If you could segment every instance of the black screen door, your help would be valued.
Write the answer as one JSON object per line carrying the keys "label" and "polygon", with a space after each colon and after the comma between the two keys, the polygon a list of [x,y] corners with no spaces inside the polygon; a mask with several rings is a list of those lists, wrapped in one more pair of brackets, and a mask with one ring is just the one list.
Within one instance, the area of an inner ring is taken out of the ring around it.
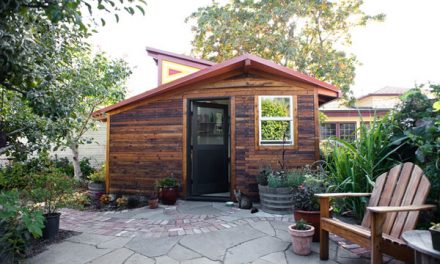
{"label": "black screen door", "polygon": [[224,105],[208,103],[193,102],[192,125],[191,133],[192,149],[192,185],[191,189],[192,195],[201,195],[205,194],[226,192],[229,190],[228,185],[228,136],[229,132],[228,125],[228,107]]}

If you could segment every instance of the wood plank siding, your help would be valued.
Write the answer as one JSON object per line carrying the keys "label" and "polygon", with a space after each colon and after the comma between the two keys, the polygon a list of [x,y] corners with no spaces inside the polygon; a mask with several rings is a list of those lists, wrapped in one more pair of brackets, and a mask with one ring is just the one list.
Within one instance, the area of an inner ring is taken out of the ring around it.
{"label": "wood plank siding", "polygon": [[[138,193],[147,194],[153,190],[154,182],[158,179],[168,176],[172,173],[180,180],[187,178],[186,154],[187,150],[185,142],[186,134],[186,102],[192,99],[203,98],[230,98],[231,130],[231,147],[232,167],[231,178],[232,186],[256,198],[258,194],[256,177],[262,165],[271,164],[276,167],[281,155],[281,147],[264,147],[258,146],[258,129],[256,129],[256,103],[259,95],[292,95],[294,99],[294,123],[295,143],[293,147],[289,147],[286,153],[287,160],[290,167],[302,166],[314,162],[319,153],[317,141],[319,133],[316,120],[318,111],[317,88],[308,84],[282,79],[265,74],[240,75],[223,80],[210,81],[191,87],[186,87],[142,101],[129,108],[110,114],[109,161],[109,193]],[[182,181],[183,189],[186,190],[186,181]]]}

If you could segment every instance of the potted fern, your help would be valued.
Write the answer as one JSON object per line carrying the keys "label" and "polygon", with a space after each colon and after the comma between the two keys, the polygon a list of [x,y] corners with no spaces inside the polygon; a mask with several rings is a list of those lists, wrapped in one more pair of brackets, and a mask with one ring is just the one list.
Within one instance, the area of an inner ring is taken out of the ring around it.
{"label": "potted fern", "polygon": [[315,228],[302,219],[293,224],[288,227],[289,234],[291,235],[292,245],[292,249],[295,254],[303,256],[311,254],[311,245],[313,236],[315,232]]}

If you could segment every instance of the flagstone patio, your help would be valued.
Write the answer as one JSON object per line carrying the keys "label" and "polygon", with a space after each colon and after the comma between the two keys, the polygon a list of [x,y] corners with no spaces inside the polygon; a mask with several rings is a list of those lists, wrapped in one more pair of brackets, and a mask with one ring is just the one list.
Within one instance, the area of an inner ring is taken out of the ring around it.
{"label": "flagstone patio", "polygon": [[[252,263],[265,264],[274,263],[278,264],[287,263],[321,263],[319,259],[319,244],[314,242],[312,254],[303,258],[292,253],[290,238],[287,232],[287,226],[294,221],[291,216],[284,216],[268,214],[263,212],[252,214],[247,210],[241,210],[235,207],[226,207],[223,203],[184,201],[178,201],[176,206],[166,207],[162,206],[153,210],[145,207],[132,210],[101,212],[80,211],[71,209],[62,210],[61,224],[60,228],[70,230],[82,232],[82,234],[71,237],[60,243],[49,246],[47,250],[36,256],[27,260],[27,263],[107,263],[124,264],[145,263],[199,263],[203,264],[216,263]],[[337,246],[345,243],[334,236],[331,243],[330,260],[322,263],[369,263],[368,251],[355,245]],[[386,258],[387,263],[395,263],[392,259]]]}

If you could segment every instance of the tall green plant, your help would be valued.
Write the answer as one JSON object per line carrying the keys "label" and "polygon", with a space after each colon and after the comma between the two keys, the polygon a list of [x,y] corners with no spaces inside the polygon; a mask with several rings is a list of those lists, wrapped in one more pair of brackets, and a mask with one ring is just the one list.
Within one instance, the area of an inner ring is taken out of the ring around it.
{"label": "tall green plant", "polygon": [[[393,156],[402,145],[402,139],[396,140],[392,140],[393,119],[389,116],[379,120],[375,119],[368,127],[363,123],[358,130],[359,135],[356,140],[351,141],[335,138],[328,143],[326,147],[333,147],[326,150],[327,155],[326,160],[327,164],[326,168],[329,174],[330,190],[338,192],[371,192],[377,177],[388,170],[397,163]],[[354,214],[359,218],[363,216],[367,200],[360,198],[348,199],[348,209],[353,210]]]}

